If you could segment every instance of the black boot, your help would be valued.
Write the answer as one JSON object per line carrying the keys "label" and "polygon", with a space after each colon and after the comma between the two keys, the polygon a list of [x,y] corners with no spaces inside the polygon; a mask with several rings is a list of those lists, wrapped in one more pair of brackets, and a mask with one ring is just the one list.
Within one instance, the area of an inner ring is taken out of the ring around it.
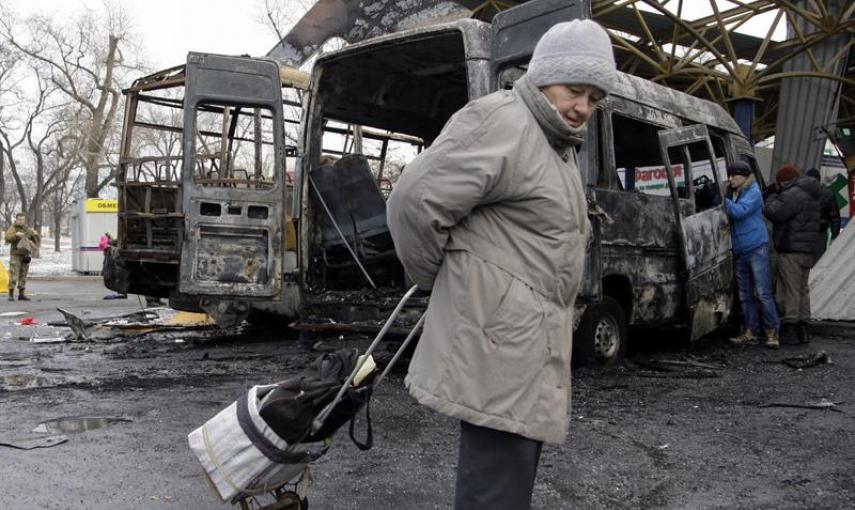
{"label": "black boot", "polygon": [[807,329],[807,322],[798,322],[796,325],[796,333],[797,339],[799,344],[806,344],[810,343],[810,340]]}
{"label": "black boot", "polygon": [[19,289],[19,293],[18,300],[23,301],[27,301],[31,300],[25,295],[25,289],[21,288],[23,289]]}
{"label": "black boot", "polygon": [[9,292],[8,300],[10,301],[14,301],[14,289],[10,289]]}

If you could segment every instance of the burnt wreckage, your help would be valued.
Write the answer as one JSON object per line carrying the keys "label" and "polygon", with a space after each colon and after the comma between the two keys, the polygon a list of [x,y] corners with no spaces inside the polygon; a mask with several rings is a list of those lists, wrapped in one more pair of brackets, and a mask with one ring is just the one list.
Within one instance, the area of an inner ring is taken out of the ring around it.
{"label": "burnt wreckage", "polygon": [[[401,169],[437,136],[447,119],[468,101],[500,88],[509,88],[521,74],[537,40],[553,23],[586,15],[584,3],[539,0],[499,13],[491,24],[468,19],[373,38],[321,56],[313,68],[310,84],[282,79],[275,63],[268,60],[191,54],[185,67],[145,78],[129,89],[120,177],[119,243],[105,263],[105,283],[114,290],[168,297],[176,308],[204,309],[223,322],[263,312],[295,319],[296,328],[313,331],[375,331],[410,283],[395,254],[386,223],[385,199]],[[746,160],[757,170],[751,147],[728,112],[717,105],[620,72],[616,90],[598,106],[579,156],[593,229],[577,311],[574,357],[583,362],[607,364],[621,357],[629,328],[675,327],[694,340],[728,320],[732,305],[732,269],[728,220],[723,209],[724,168],[729,161]],[[166,155],[134,157],[133,148],[145,145],[138,131],[154,128],[137,111],[144,102],[184,112],[166,131],[183,140]],[[301,135],[291,147],[285,144],[283,107],[302,106]],[[425,308],[428,296],[413,299],[395,326],[405,332]],[[151,90],[183,87],[183,97],[153,98]],[[294,86],[303,91],[301,101],[281,99]]]}

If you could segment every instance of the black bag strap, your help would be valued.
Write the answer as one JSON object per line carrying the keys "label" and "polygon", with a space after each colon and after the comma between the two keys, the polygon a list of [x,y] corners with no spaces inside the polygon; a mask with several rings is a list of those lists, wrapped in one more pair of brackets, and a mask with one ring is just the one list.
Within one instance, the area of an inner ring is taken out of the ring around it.
{"label": "black bag strap", "polygon": [[364,442],[360,442],[355,435],[355,427],[356,413],[354,413],[350,420],[349,427],[349,435],[352,441],[361,451],[365,451],[371,449],[373,445],[373,432],[370,413],[370,406],[372,390],[372,386],[368,386],[362,389],[366,392],[365,397],[365,405],[364,403],[366,422],[366,437]]}

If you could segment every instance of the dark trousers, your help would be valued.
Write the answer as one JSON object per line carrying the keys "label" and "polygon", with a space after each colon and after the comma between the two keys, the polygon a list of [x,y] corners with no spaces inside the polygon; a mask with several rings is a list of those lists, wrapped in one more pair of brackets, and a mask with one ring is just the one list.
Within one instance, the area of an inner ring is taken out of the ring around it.
{"label": "dark trousers", "polygon": [[461,430],[454,510],[526,510],[531,508],[531,498],[542,446],[542,442],[526,438],[519,435],[478,426],[461,420]]}
{"label": "dark trousers", "polygon": [[809,274],[814,261],[814,254],[802,253],[779,253],[778,257],[777,290],[777,297],[783,311],[783,322],[805,322],[810,320]]}

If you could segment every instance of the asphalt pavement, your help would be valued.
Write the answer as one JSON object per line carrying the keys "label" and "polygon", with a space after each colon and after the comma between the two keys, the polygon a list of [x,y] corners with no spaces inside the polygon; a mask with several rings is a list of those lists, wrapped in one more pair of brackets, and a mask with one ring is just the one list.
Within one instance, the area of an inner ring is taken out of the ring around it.
{"label": "asphalt pavement", "polygon": [[[855,339],[847,327],[819,329],[811,344],[770,351],[758,346],[734,348],[723,338],[710,338],[689,346],[654,349],[657,334],[636,335],[627,364],[609,369],[574,370],[572,424],[566,443],[545,446],[534,492],[534,509],[733,509],[855,508],[855,447],[855,395]],[[303,350],[282,323],[264,331],[247,327],[225,331],[175,330],[134,334],[94,342],[34,343],[30,339],[63,337],[70,330],[46,324],[61,320],[57,306],[88,319],[120,315],[140,310],[143,303],[133,295],[127,300],[102,300],[109,293],[96,278],[31,281],[32,302],[0,302],[0,442],[29,446],[58,435],[68,441],[28,450],[0,446],[0,509],[225,509],[204,481],[201,468],[187,446],[186,436],[255,384],[273,382],[295,373],[318,354]],[[397,370],[376,393],[372,406],[376,447],[362,453],[340,432],[328,453],[312,465],[311,509],[442,509],[452,507],[459,423],[416,405],[403,388],[403,370]],[[333,346],[365,346],[368,338],[328,339]],[[792,362],[820,360],[802,370],[782,362]],[[17,324],[29,316],[38,323],[33,327]]]}

